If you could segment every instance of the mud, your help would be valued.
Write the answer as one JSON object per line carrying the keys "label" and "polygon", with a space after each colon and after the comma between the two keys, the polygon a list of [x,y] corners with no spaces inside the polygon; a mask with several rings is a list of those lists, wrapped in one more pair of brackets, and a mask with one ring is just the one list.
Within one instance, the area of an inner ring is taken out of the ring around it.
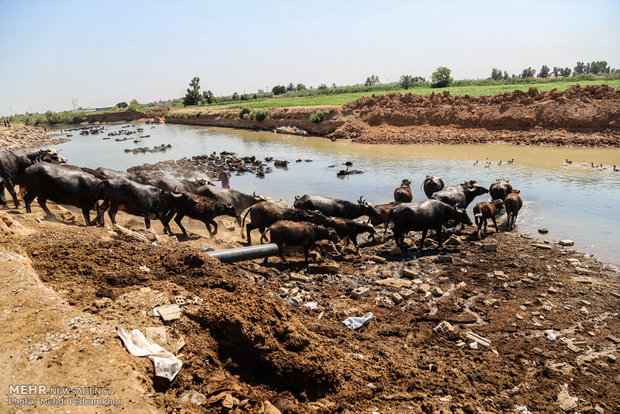
{"label": "mud", "polygon": [[[301,252],[288,251],[286,264],[273,257],[266,266],[260,260],[224,265],[200,251],[199,247],[224,248],[238,246],[238,228],[209,240],[201,223],[189,222],[189,237],[161,238],[158,246],[121,240],[108,228],[84,227],[79,215],[53,205],[52,210],[60,221],[41,220],[40,209],[29,215],[17,210],[10,211],[16,231],[0,235],[1,246],[27,254],[43,283],[54,290],[73,309],[109,326],[122,325],[129,329],[166,326],[169,347],[185,364],[171,385],[155,380],[150,362],[134,358],[132,366],[149,396],[137,400],[154,404],[160,411],[259,412],[271,403],[282,412],[507,412],[524,405],[533,412],[559,412],[565,383],[569,396],[578,397],[576,411],[592,412],[596,406],[609,413],[620,409],[618,356],[618,318],[620,285],[617,269],[554,243],[544,244],[512,232],[491,233],[479,242],[472,227],[442,251],[431,241],[422,254],[411,250],[405,261],[395,253],[393,241],[382,244],[363,242],[360,257],[350,250],[343,255],[314,253],[315,258],[337,266],[337,272],[305,271]],[[165,324],[152,314],[152,307],[177,301],[182,298],[182,318]],[[369,313],[375,314],[368,327],[352,332],[341,323],[347,317]],[[465,337],[469,330],[491,341],[490,346],[471,349]],[[179,401],[190,389],[202,393],[206,401],[202,407]],[[110,333],[100,336],[100,346],[123,352],[122,343]],[[119,224],[138,231],[144,228],[142,221],[119,213]],[[454,325],[455,332],[439,333],[432,331],[442,320]],[[42,364],[64,356],[42,351],[38,356]],[[369,288],[370,295],[355,299],[351,292],[354,287]],[[87,354],[80,366],[94,364],[97,356]],[[571,351],[561,338],[573,339],[578,351]],[[553,329],[559,340],[547,340],[547,330]],[[303,305],[315,301],[316,309]]]}
{"label": "mud", "polygon": [[45,128],[28,126],[13,123],[10,128],[0,126],[0,148],[24,151],[36,149],[45,146],[50,146],[68,141],[68,139],[52,134],[48,134]]}

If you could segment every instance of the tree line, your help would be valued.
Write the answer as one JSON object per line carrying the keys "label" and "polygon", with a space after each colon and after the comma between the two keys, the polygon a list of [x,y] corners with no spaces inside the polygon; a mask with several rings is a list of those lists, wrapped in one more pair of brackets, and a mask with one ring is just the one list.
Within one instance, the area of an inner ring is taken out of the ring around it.
{"label": "tree line", "polygon": [[571,76],[571,73],[575,75],[588,74],[592,74],[596,75],[603,74],[620,73],[620,69],[611,68],[606,61],[594,61],[590,63],[578,62],[572,70],[570,67],[560,67],[554,66],[552,70],[547,65],[543,65],[536,76],[536,70],[531,67],[525,68],[520,75],[513,74],[509,76],[507,71],[503,71],[494,67],[492,70],[490,79],[495,80],[505,80],[513,78],[530,78],[537,77],[541,78],[560,77],[567,77]]}

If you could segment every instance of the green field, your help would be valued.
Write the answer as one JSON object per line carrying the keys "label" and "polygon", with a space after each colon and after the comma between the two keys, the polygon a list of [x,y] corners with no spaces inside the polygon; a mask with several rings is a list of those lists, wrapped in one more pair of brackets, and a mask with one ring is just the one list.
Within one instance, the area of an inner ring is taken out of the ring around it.
{"label": "green field", "polygon": [[437,93],[447,90],[453,95],[468,95],[475,96],[500,94],[517,90],[527,91],[530,87],[534,87],[541,91],[548,91],[553,89],[564,90],[578,83],[583,87],[590,85],[607,84],[616,89],[620,89],[620,80],[586,80],[568,82],[538,83],[510,85],[457,86],[441,88],[420,87],[416,88],[381,91],[361,92],[327,95],[292,97],[278,97],[240,102],[208,105],[202,106],[189,106],[185,109],[199,108],[218,109],[263,108],[273,108],[295,106],[342,105],[365,96],[378,95],[397,92],[404,93],[426,94]]}

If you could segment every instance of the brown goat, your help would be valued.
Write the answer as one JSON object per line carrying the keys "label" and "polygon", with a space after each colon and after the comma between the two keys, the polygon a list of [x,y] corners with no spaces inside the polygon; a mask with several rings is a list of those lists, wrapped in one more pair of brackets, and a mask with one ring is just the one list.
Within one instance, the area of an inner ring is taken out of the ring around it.
{"label": "brown goat", "polygon": [[503,201],[498,199],[490,202],[480,202],[475,205],[473,210],[475,218],[475,222],[478,228],[478,238],[481,239],[481,229],[484,223],[484,230],[485,236],[487,233],[487,220],[490,218],[494,223],[496,233],[498,229],[497,223],[495,218],[496,214],[500,211],[503,205]]}

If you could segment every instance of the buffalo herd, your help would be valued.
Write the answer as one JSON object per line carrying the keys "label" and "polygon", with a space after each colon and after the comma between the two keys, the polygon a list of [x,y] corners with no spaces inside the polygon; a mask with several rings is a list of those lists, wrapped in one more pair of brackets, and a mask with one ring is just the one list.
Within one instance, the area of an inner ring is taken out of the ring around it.
{"label": "buffalo herd", "polygon": [[[173,234],[169,224],[173,217],[183,234],[188,235],[181,221],[186,216],[204,223],[211,237],[217,234],[218,226],[214,219],[224,215],[236,218],[241,228],[242,239],[246,233],[248,245],[252,244],[251,231],[258,228],[263,243],[267,238],[278,245],[283,260],[283,245],[303,246],[307,265],[309,248],[321,239],[333,243],[343,241],[342,253],[351,241],[359,255],[357,236],[366,232],[374,239],[376,232],[374,226],[384,225],[384,239],[391,223],[395,242],[405,255],[405,236],[412,231],[422,231],[420,246],[422,250],[428,230],[434,230],[441,248],[442,234],[446,229],[473,225],[465,209],[477,197],[488,192],[493,201],[476,203],[473,211],[480,239],[482,225],[486,234],[486,221],[491,218],[497,231],[496,216],[504,206],[507,213],[507,228],[512,229],[523,202],[519,194],[507,180],[496,180],[488,190],[473,180],[447,187],[441,178],[428,174],[421,186],[428,199],[414,202],[410,179],[404,179],[394,191],[394,200],[384,204],[373,205],[361,197],[354,202],[332,197],[309,195],[297,196],[292,207],[283,206],[257,194],[246,194],[232,189],[220,188],[205,180],[173,180],[162,175],[140,172],[124,172],[101,168],[93,169],[69,165],[57,150],[49,149],[26,154],[0,149],[0,204],[5,204],[4,187],[11,193],[16,209],[19,205],[14,186],[19,185],[27,213],[31,213],[31,203],[36,198],[47,215],[52,215],[46,204],[47,200],[81,208],[86,225],[103,226],[106,210],[112,223],[116,224],[116,215],[119,210],[144,218],[147,230],[152,219],[160,220],[167,234]],[[92,222],[90,218],[91,209],[98,215]]]}

